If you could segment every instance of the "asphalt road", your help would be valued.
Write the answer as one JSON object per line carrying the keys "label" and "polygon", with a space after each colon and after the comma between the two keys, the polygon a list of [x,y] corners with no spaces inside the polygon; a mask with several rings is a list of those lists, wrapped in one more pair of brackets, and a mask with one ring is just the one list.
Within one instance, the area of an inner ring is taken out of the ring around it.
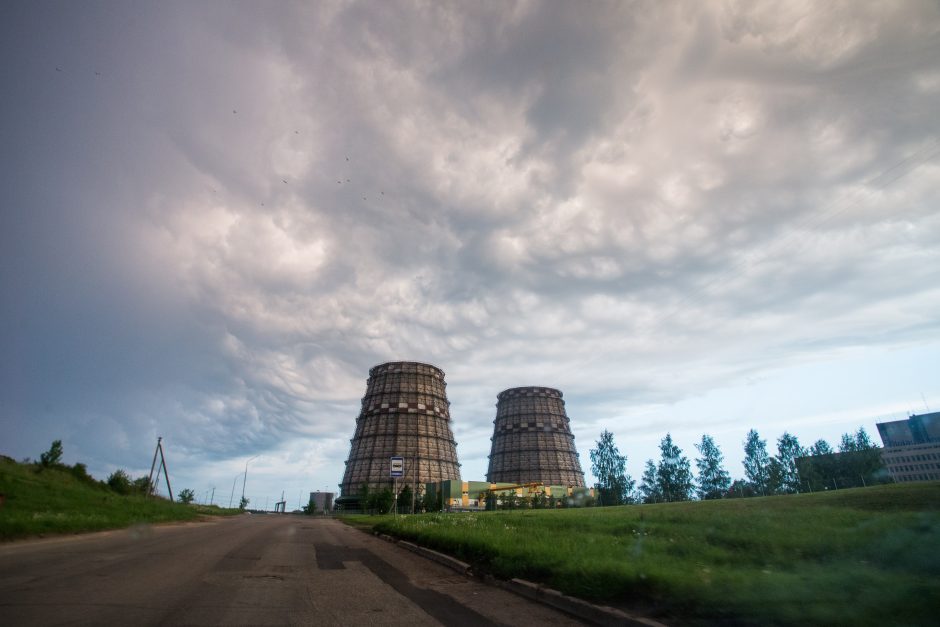
{"label": "asphalt road", "polygon": [[467,578],[429,560],[332,520],[280,515],[245,515],[211,522],[150,527],[0,545],[0,624],[5,625],[526,625],[574,625],[580,623],[552,609]]}

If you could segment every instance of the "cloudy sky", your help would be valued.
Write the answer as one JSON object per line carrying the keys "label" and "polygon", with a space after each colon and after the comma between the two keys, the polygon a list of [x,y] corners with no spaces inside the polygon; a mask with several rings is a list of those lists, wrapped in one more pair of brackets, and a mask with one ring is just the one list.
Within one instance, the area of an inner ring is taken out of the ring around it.
{"label": "cloudy sky", "polygon": [[733,476],[741,476],[741,441],[752,426],[772,443],[786,429],[810,443],[940,406],[940,14],[936,1],[852,2],[345,2],[263,3],[7,2],[0,13],[0,129],[0,454],[33,458],[62,438],[68,464],[83,460],[99,478],[118,468],[146,474],[158,434],[164,438],[173,484],[227,503],[252,455],[246,492],[256,506],[286,494],[291,508],[307,491],[337,488],[370,366],[389,360],[421,360],[444,368],[464,480],[484,477],[497,392],[524,384],[562,389],[584,469],[590,475],[589,450],[603,428],[611,429],[634,477],[668,430],[691,458],[702,432],[717,438]]}

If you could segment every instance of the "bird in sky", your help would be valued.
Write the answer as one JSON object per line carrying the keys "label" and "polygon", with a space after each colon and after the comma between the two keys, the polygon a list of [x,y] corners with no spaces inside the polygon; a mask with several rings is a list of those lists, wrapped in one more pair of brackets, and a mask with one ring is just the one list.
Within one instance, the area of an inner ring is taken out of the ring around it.
{"label": "bird in sky", "polygon": [[62,72],[63,70],[59,67],[57,67],[55,68],[57,72]]}
{"label": "bird in sky", "polygon": [[286,180],[282,179],[282,181],[285,185],[286,184],[289,182]]}
{"label": "bird in sky", "polygon": [[233,109],[233,114],[237,114],[237,110]]}
{"label": "bird in sky", "polygon": [[95,75],[97,76],[101,76],[101,73],[97,71],[95,71]]}

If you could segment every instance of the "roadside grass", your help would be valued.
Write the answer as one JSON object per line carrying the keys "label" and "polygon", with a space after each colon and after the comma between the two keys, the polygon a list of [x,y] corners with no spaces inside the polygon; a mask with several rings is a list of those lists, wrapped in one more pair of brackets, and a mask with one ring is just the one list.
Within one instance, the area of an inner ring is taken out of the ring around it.
{"label": "roadside grass", "polygon": [[44,468],[37,464],[21,464],[7,458],[0,457],[0,493],[5,498],[0,510],[0,541],[54,534],[74,533],[127,527],[135,524],[194,520],[205,515],[226,515],[238,513],[238,510],[229,510],[216,507],[186,505],[157,498],[119,495],[97,482],[77,478],[64,467]]}
{"label": "roadside grass", "polygon": [[370,517],[373,529],[451,554],[474,565],[475,569],[506,579],[517,577],[543,583],[570,595],[624,607],[679,624],[876,624],[933,625],[940,603],[940,482],[869,487],[835,492],[758,498],[603,508]]}

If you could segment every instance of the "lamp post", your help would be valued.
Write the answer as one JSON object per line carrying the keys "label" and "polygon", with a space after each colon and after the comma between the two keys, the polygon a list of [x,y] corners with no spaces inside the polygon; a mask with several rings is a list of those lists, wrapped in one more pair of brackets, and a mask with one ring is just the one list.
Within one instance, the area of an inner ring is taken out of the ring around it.
{"label": "lamp post", "polygon": [[247,479],[247,474],[248,466],[249,462],[255,459],[260,456],[260,454],[254,456],[246,461],[246,465],[244,473],[243,485],[242,494],[242,501],[244,501],[245,495],[245,486]]}

